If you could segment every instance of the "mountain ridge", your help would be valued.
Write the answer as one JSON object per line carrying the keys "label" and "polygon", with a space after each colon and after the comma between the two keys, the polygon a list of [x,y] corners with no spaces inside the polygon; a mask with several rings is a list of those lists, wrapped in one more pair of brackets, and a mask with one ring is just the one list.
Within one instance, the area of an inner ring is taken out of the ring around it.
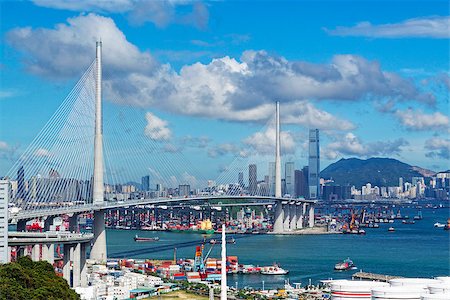
{"label": "mountain ridge", "polygon": [[374,186],[399,186],[399,178],[402,177],[404,182],[411,182],[412,177],[429,177],[434,176],[436,172],[416,166],[412,166],[396,159],[390,158],[374,157],[369,159],[349,158],[343,158],[327,167],[320,172],[321,178],[333,180],[335,184],[342,185],[354,185],[357,187],[370,183]]}

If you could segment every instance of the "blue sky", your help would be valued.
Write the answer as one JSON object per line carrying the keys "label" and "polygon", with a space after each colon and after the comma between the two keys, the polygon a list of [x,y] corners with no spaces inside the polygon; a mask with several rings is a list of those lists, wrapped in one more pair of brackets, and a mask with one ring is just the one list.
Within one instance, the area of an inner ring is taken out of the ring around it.
{"label": "blue sky", "polygon": [[[271,125],[275,100],[281,101],[283,137],[282,142],[286,160],[294,160],[298,169],[307,164],[305,142],[308,128],[321,128],[322,168],[343,157],[393,157],[405,162],[438,171],[449,168],[450,149],[449,130],[449,9],[447,1],[220,1],[209,2],[189,1],[144,1],[126,0],[113,2],[36,0],[31,2],[1,1],[1,83],[0,174],[6,174],[21,155],[32,155],[38,147],[51,157],[49,143],[27,147],[64,99],[94,58],[95,39],[101,36],[104,51],[105,119],[123,118],[123,124],[134,124],[113,130],[119,123],[105,121],[105,135],[109,132],[133,137],[130,144],[113,143],[111,154],[112,165],[119,169],[128,168],[119,153],[149,147],[155,150],[150,154],[140,155],[132,169],[121,176],[134,181],[152,168],[163,177],[171,177],[167,161],[179,172],[178,177],[188,174],[200,179],[214,179],[234,161],[243,165],[256,161],[265,167],[271,159],[270,144],[273,140]],[[260,179],[267,172],[261,166]],[[162,159],[152,161],[154,155]]]}

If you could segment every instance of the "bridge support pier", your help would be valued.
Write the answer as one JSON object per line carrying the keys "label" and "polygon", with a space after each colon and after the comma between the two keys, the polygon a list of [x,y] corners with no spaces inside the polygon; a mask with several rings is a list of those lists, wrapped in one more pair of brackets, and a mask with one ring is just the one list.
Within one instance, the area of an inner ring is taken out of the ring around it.
{"label": "bridge support pier", "polygon": [[[44,248],[47,250],[43,251],[43,259],[45,260],[52,265],[54,264],[54,253],[55,249],[54,248],[54,244],[46,244],[48,245],[43,245],[43,250]],[[44,254],[46,251],[46,256],[44,256]]]}
{"label": "bridge support pier", "polygon": [[289,230],[290,222],[290,215],[289,204],[284,204],[283,207],[284,214],[283,227],[283,231],[287,231]]}
{"label": "bridge support pier", "polygon": [[302,229],[303,227],[303,205],[302,203],[298,203],[296,208],[297,218],[296,229]]}
{"label": "bridge support pier", "polygon": [[294,203],[289,206],[290,208],[290,230],[294,230],[296,229],[297,217],[296,204]]}
{"label": "bridge support pier", "polygon": [[63,278],[68,282],[69,286],[71,286],[70,275],[70,253],[71,245],[67,244],[66,243],[63,247],[64,256],[63,259]]}
{"label": "bridge support pier", "polygon": [[37,244],[33,245],[32,249],[32,253],[31,257],[34,262],[35,260],[35,262],[40,260],[40,244]]}
{"label": "bridge support pier", "polygon": [[78,243],[73,246],[74,251],[73,252],[73,259],[72,257],[73,265],[73,287],[77,287],[80,286],[80,269],[81,271],[80,264],[81,249],[81,245],[82,244]]}
{"label": "bridge support pier", "polygon": [[87,274],[86,253],[87,243],[81,243],[80,247],[80,286],[82,287],[86,287],[87,285]]}
{"label": "bridge support pier", "polygon": [[283,221],[284,215],[281,202],[278,202],[275,207],[274,220],[273,232],[276,233],[282,233],[283,231]]}
{"label": "bridge support pier", "polygon": [[69,232],[79,232],[78,219],[79,214],[73,214],[73,215],[69,217]]}
{"label": "bridge support pier", "polygon": [[94,212],[94,223],[93,230],[94,236],[90,254],[90,258],[95,260],[97,262],[106,262],[107,258],[106,240],[105,221],[104,210],[99,210]]}
{"label": "bridge support pier", "polygon": [[311,203],[309,206],[309,222],[308,224],[310,228],[314,227],[315,220],[314,219],[314,205]]}

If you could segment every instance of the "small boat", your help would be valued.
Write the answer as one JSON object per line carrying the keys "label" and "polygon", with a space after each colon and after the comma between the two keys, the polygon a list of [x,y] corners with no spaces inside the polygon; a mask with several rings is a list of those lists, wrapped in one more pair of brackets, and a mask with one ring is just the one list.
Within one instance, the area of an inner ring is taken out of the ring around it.
{"label": "small boat", "polygon": [[390,232],[395,232],[395,228],[393,227],[389,227],[388,230]]}
{"label": "small boat", "polygon": [[264,275],[285,275],[289,273],[289,271],[287,270],[285,270],[277,265],[273,265],[275,266],[265,267],[261,269],[261,274]]}
{"label": "small boat", "polygon": [[434,224],[434,227],[439,228],[443,228],[447,225],[437,222]]}
{"label": "small boat", "polygon": [[354,265],[353,261],[348,258],[343,261],[343,262],[335,264],[334,269],[335,270],[340,271],[344,271],[357,269],[358,268]]}
{"label": "small boat", "polygon": [[415,221],[413,220],[402,220],[402,224],[415,224]]}
{"label": "small boat", "polygon": [[[220,244],[223,242],[220,240],[212,239],[208,242],[211,244]],[[230,238],[228,239],[227,237],[226,242],[228,244],[236,244],[236,242],[234,238]]]}
{"label": "small boat", "polygon": [[363,235],[367,234],[366,233],[366,231],[362,229],[359,229],[358,232],[358,234]]}
{"label": "small boat", "polygon": [[134,241],[137,242],[148,242],[159,241],[159,237],[139,237],[137,234],[134,238]]}

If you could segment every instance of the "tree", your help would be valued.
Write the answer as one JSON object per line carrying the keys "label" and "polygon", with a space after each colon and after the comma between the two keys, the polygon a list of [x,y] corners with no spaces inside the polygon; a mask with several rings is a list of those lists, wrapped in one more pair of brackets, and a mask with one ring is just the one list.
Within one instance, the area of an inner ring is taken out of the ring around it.
{"label": "tree", "polygon": [[68,300],[73,300],[80,299],[79,295],[75,293],[75,291],[70,288],[65,279],[58,277],[55,273],[53,268],[49,263],[42,261],[34,262],[28,257],[22,257],[16,262],[0,265],[0,300],[25,300],[30,299],[41,300],[57,300],[61,299]]}

